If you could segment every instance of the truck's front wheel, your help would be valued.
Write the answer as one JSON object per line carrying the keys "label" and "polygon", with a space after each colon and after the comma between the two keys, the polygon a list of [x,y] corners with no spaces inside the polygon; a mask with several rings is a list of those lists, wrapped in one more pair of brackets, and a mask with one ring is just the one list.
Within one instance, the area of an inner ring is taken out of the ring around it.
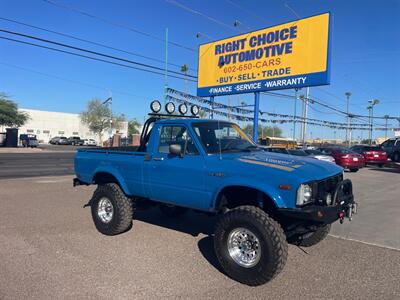
{"label": "truck's front wheel", "polygon": [[214,241],[215,252],[218,259],[225,272],[233,279],[240,282],[251,286],[255,286],[263,284],[273,279],[283,268],[286,262],[288,248],[285,235],[280,225],[259,208],[251,206],[242,206],[229,211],[223,215],[216,226]]}
{"label": "truck's front wheel", "polygon": [[132,201],[126,196],[118,185],[114,183],[106,183],[98,186],[93,195],[91,202],[91,207],[92,217],[96,227],[100,232],[106,235],[116,235],[126,231],[131,227],[132,223],[133,208]]}

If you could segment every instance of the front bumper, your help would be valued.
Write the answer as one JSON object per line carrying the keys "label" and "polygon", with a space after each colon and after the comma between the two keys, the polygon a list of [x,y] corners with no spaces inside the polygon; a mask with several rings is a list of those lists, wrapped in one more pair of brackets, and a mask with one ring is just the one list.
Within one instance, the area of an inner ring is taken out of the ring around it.
{"label": "front bumper", "polygon": [[278,209],[279,213],[286,218],[295,219],[324,224],[330,224],[339,219],[342,223],[345,218],[352,220],[353,214],[357,213],[357,204],[354,199],[351,180],[345,179],[339,183],[335,191],[332,205],[328,206],[320,205],[311,205],[300,208],[290,209]]}

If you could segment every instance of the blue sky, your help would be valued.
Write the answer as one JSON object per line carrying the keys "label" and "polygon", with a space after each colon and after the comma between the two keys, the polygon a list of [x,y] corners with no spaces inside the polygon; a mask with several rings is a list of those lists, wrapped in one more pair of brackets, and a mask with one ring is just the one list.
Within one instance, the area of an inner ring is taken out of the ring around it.
{"label": "blue sky", "polygon": [[[124,1],[80,1],[50,0],[100,17],[110,21],[143,31],[162,39],[168,26],[170,41],[195,49],[202,43],[221,38],[297,19],[296,14],[303,17],[329,11],[333,13],[331,72],[331,85],[311,88],[310,95],[345,111],[345,91],[352,91],[350,110],[353,113],[367,115],[366,107],[368,99],[377,98],[382,102],[375,107],[374,115],[400,116],[400,95],[396,88],[400,83],[400,77],[397,73],[400,68],[400,2],[394,0],[372,1],[318,1],[314,0],[294,1],[246,1],[242,0],[200,1],[174,0]],[[107,98],[111,89],[113,98],[113,110],[124,114],[129,118],[135,117],[142,121],[148,110],[151,99],[163,99],[164,77],[139,71],[106,64],[7,41],[0,39],[0,90],[10,94],[18,103],[20,107],[65,112],[79,112],[84,110],[87,101],[93,97]],[[165,59],[165,46],[162,41],[51,5],[42,0],[0,0],[0,17],[11,19],[101,43],[161,60]],[[99,47],[38,30],[0,20],[0,28],[29,34],[163,67],[162,63]],[[192,74],[196,75],[198,53],[170,45],[168,60],[177,65],[187,64]],[[261,95],[260,110],[286,114],[293,114],[294,104],[292,100]],[[336,121],[344,121],[344,117],[314,104],[308,117]],[[333,129],[311,126],[312,137],[344,137],[344,132],[338,131],[334,134]],[[184,90],[184,81],[169,78],[168,85],[174,88]],[[198,15],[178,7],[177,2],[204,14]],[[253,94],[240,95],[240,101],[253,102]],[[285,135],[291,135],[292,125],[282,125]],[[189,82],[189,92],[196,94],[196,83]],[[355,132],[354,136],[367,138],[368,132]],[[238,28],[231,28],[236,19],[243,24]],[[227,104],[227,97],[221,97],[216,100]],[[196,39],[196,32],[202,32],[202,37]],[[382,136],[384,132],[376,132],[373,136]],[[232,96],[232,102],[238,101],[238,96]],[[287,94],[294,94],[294,90],[285,90]],[[11,36],[0,32],[0,36]],[[174,70],[179,71],[177,67],[170,66]],[[393,125],[399,124],[392,120]]]}

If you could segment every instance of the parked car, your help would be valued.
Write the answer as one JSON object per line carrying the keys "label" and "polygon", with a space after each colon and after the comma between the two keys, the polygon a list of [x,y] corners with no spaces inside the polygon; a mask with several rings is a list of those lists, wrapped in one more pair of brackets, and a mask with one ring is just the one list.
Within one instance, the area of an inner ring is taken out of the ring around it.
{"label": "parked car", "polygon": [[80,145],[80,146],[84,144],[84,141],[77,136],[72,136],[68,138],[68,144],[71,145],[75,146],[76,145]]}
{"label": "parked car", "polygon": [[260,146],[264,151],[276,153],[289,154],[287,149],[282,147],[266,147]]}
{"label": "parked car", "polygon": [[365,161],[363,155],[357,153],[347,148],[341,147],[328,147],[324,148],[319,148],[319,150],[325,154],[332,156],[335,160],[336,164],[337,164],[348,170],[352,172],[356,172],[360,169],[365,166]]}
{"label": "parked car", "polygon": [[310,149],[306,149],[304,150],[308,155],[308,156],[316,159],[333,163],[335,163],[335,159],[332,156],[325,154],[322,152],[318,150]]}
{"label": "parked car", "polygon": [[364,156],[365,162],[366,165],[369,164],[379,165],[377,166],[382,167],[387,163],[388,158],[386,152],[382,150],[383,149],[379,146],[357,145],[355,145],[350,148],[351,150]]}
{"label": "parked car", "polygon": [[83,145],[88,146],[97,146],[97,142],[93,139],[83,139]]}
{"label": "parked car", "polygon": [[391,138],[382,143],[381,146],[382,150],[386,152],[388,157],[392,159],[392,160],[396,162],[400,162],[400,138]]}
{"label": "parked car", "polygon": [[288,150],[288,154],[292,155],[299,156],[307,157],[308,155],[304,150],[300,149],[288,149],[287,152]]}
{"label": "parked car", "polygon": [[[342,168],[326,162],[264,151],[259,147],[235,124],[225,121],[183,118],[166,118],[152,116],[144,124],[140,146],[99,148],[93,149],[81,148],[76,151],[74,186],[96,184],[97,188],[89,202],[94,223],[97,229],[105,235],[116,235],[125,232],[131,228],[135,208],[157,206],[169,217],[179,216],[189,208],[218,217],[213,238],[216,257],[224,271],[233,279],[251,286],[261,285],[273,279],[285,267],[288,251],[288,242],[307,247],[317,244],[327,236],[333,222],[351,217],[356,208],[351,180],[343,179]],[[176,248],[180,244],[171,240]],[[335,262],[327,259],[327,264]]]}
{"label": "parked car", "polygon": [[37,139],[36,135],[32,134],[20,134],[20,140],[23,147],[29,147],[33,148],[38,146],[39,144],[37,140]]}
{"label": "parked car", "polygon": [[65,137],[53,137],[49,142],[50,144],[57,145],[68,145],[69,143],[68,139]]}

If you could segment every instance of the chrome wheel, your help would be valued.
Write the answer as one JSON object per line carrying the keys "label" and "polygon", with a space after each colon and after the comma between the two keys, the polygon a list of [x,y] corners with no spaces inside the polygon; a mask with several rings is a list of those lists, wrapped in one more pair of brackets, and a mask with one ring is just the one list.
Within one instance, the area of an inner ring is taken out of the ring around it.
{"label": "chrome wheel", "polygon": [[104,197],[102,197],[99,201],[98,203],[97,214],[100,220],[104,223],[108,223],[112,220],[114,211],[113,206],[111,202],[108,198]]}
{"label": "chrome wheel", "polygon": [[261,255],[261,246],[259,240],[254,233],[247,229],[243,228],[236,228],[230,232],[229,236],[227,241],[228,251],[232,259],[239,265],[246,268],[250,268],[254,266],[259,262]]}

